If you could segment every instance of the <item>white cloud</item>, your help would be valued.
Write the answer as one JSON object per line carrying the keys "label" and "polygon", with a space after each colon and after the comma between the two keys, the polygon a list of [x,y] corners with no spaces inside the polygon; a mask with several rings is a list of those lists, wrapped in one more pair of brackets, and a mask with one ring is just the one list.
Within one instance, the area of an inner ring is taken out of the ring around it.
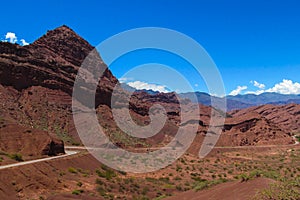
{"label": "white cloud", "polygon": [[[16,34],[12,32],[7,32],[5,36],[5,40],[0,40],[3,42],[9,42],[14,44],[17,43],[18,40]],[[26,39],[21,39],[20,41],[22,46],[29,45],[29,43],[24,40]]]}
{"label": "white cloud", "polygon": [[260,83],[254,80],[255,81],[250,81],[250,83],[251,83],[256,87],[258,87],[260,89],[264,89],[265,88],[265,84]]}
{"label": "white cloud", "polygon": [[265,90],[259,90],[255,91],[246,91],[245,94],[253,94],[257,95],[261,94],[265,92]]}
{"label": "white cloud", "polygon": [[126,82],[134,80],[133,78],[123,77],[122,77],[118,79],[120,83],[126,83]]}
{"label": "white cloud", "polygon": [[28,45],[30,44],[23,39],[19,40],[21,41],[21,45],[24,46]]}
{"label": "white cloud", "polygon": [[123,77],[118,79],[120,83],[125,83],[127,80],[127,78]]}
{"label": "white cloud", "polygon": [[9,41],[11,43],[16,43],[17,42],[17,38],[15,33],[11,32],[7,32],[5,36],[5,39]]}
{"label": "white cloud", "polygon": [[300,94],[300,83],[296,82],[294,84],[292,80],[283,79],[283,81],[279,83],[275,84],[275,86],[269,89],[265,90],[267,92],[274,92],[282,94]]}
{"label": "white cloud", "polygon": [[[245,94],[254,94],[258,95],[267,92],[272,92],[282,94],[300,94],[300,83],[296,82],[294,82],[291,80],[283,79],[283,81],[274,85],[274,86],[268,89],[264,89],[265,87],[265,85],[257,82],[255,81],[251,81],[251,83],[255,86],[259,88],[259,90],[253,91],[246,91]],[[233,92],[236,90],[232,91]]]}
{"label": "white cloud", "polygon": [[156,91],[163,92],[165,93],[170,92],[167,88],[166,86],[162,85],[148,83],[140,81],[136,81],[132,82],[128,82],[127,84],[132,87],[136,89],[141,90],[143,89]]}
{"label": "white cloud", "polygon": [[195,88],[196,87],[200,86],[198,84],[194,84]]}
{"label": "white cloud", "polygon": [[249,87],[245,86],[238,86],[237,88],[229,93],[229,95],[235,96],[241,93],[242,91],[247,89]]}

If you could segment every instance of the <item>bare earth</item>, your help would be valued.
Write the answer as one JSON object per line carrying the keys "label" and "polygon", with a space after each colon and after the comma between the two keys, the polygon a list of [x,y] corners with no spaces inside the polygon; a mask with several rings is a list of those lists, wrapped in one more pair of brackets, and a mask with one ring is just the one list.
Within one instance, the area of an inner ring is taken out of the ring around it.
{"label": "bare earth", "polygon": [[259,178],[245,182],[236,181],[234,182],[230,182],[218,185],[209,189],[197,192],[192,190],[190,191],[184,192],[173,197],[167,198],[165,199],[168,200],[221,200],[219,199],[226,200],[248,200],[252,198],[256,193],[259,189],[260,190],[264,188],[267,188],[270,183],[274,182],[273,180],[264,178]]}

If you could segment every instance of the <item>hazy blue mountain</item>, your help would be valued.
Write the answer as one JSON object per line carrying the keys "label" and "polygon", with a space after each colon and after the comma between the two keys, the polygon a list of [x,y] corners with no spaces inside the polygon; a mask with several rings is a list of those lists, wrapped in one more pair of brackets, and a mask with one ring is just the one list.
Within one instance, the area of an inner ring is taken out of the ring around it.
{"label": "hazy blue mountain", "polygon": [[[186,98],[192,100],[193,103],[197,103],[197,102],[206,105],[211,106],[211,102],[212,100],[214,101],[216,105],[213,105],[216,107],[223,110],[225,109],[221,107],[224,100],[224,98],[216,97],[203,92],[195,92],[196,98],[197,96],[198,101],[196,102],[193,99],[193,93],[191,92],[187,92],[189,93],[183,93],[179,94],[181,98]],[[241,101],[230,99],[226,99],[226,103],[227,105],[226,109],[229,110],[239,109],[243,108],[247,108],[253,106],[254,106],[254,104],[241,102]]]}
{"label": "hazy blue mountain", "polygon": [[265,104],[270,103],[275,104],[273,103],[279,102],[283,103],[293,99],[294,100],[300,99],[300,96],[298,95],[287,95],[275,93],[263,93],[259,95],[251,94],[241,95],[231,96],[227,96],[227,99],[239,101],[245,103],[247,103],[257,105]]}

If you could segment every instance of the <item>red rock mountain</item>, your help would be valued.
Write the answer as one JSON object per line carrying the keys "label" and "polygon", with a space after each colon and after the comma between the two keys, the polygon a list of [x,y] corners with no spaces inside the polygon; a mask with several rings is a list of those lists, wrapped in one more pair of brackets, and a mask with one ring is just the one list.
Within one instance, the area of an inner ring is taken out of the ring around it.
{"label": "red rock mountain", "polygon": [[291,133],[299,133],[300,131],[300,105],[298,104],[290,104],[288,105],[267,105],[257,106],[242,110],[237,111],[233,111],[231,114],[235,117],[239,118],[245,115],[249,115],[249,113],[260,115],[274,124],[280,127],[285,131]]}
{"label": "red rock mountain", "polygon": [[[10,135],[5,134],[2,136],[10,139],[12,134],[17,135],[22,141],[23,133],[30,129],[33,138],[38,134],[48,134],[49,143],[54,142],[58,147],[62,144],[56,139],[57,137],[69,144],[76,145],[81,143],[74,127],[71,109],[73,86],[79,68],[84,60],[94,48],[67,26],[62,26],[49,32],[28,46],[21,46],[0,41],[0,116],[4,124],[15,124],[16,130],[9,126]],[[107,68],[97,88],[96,99],[96,108],[100,124],[104,127],[113,141],[120,146],[144,146],[168,142],[174,135],[180,124],[180,109],[175,93],[164,94],[160,93],[151,95],[144,92],[136,92],[131,97],[130,106],[131,114],[137,124],[149,124],[148,110],[155,102],[165,106],[168,117],[168,121],[160,132],[155,136],[146,140],[125,136],[113,120],[111,109],[111,94],[118,81]],[[258,107],[248,110],[231,113],[231,117],[226,120],[224,131],[219,144],[228,146],[235,145],[283,144],[291,144],[291,138],[288,133],[292,130],[300,130],[298,121],[299,113],[296,108],[283,107],[279,109],[263,109]],[[200,119],[197,141],[202,141],[208,127],[212,108],[200,105],[201,111],[201,116],[191,116],[190,124]],[[126,106],[120,97],[118,103],[120,107]],[[38,150],[45,152],[46,145],[41,145]],[[286,120],[278,124],[282,119],[278,116],[286,116]],[[13,146],[5,149],[21,149]],[[120,90],[118,95],[122,95],[125,91]],[[106,68],[105,64],[101,61],[101,66]],[[31,140],[25,140],[30,144]],[[225,114],[217,111],[221,115]],[[278,114],[269,114],[273,112]]]}

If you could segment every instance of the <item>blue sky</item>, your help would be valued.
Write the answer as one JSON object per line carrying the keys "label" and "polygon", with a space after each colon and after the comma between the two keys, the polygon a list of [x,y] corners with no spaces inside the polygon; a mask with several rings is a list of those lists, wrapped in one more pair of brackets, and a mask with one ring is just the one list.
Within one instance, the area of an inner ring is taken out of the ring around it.
{"label": "blue sky", "polygon": [[[190,36],[202,45],[213,59],[220,71],[224,82],[227,94],[233,94],[251,92],[273,91],[283,93],[300,93],[300,47],[300,2],[288,0],[281,1],[275,0],[267,0],[263,1],[253,0],[236,1],[228,0],[219,1],[211,0],[140,0],[74,1],[62,1],[54,0],[36,1],[30,0],[25,2],[17,0],[6,4],[1,4],[6,8],[1,10],[0,39],[4,40],[7,32],[15,33],[20,44],[20,39],[24,39],[30,43],[42,35],[47,31],[64,24],[69,26],[85,39],[95,46],[107,38],[125,30],[142,27],[163,27],[176,30]],[[142,69],[134,73],[125,73],[137,64],[141,64],[150,61],[155,61],[155,58],[169,58],[160,54],[152,56],[146,56],[142,53],[137,53],[135,57],[129,54],[127,59],[123,57],[111,67],[113,73],[119,78],[125,74],[128,82],[141,82],[164,85],[168,88],[182,92],[187,90],[170,78],[165,79],[165,73],[159,73],[155,70],[144,73]],[[208,92],[202,79],[193,73],[187,64],[171,61],[165,64],[177,63],[174,68],[180,72],[185,71],[192,86],[196,90]]]}

